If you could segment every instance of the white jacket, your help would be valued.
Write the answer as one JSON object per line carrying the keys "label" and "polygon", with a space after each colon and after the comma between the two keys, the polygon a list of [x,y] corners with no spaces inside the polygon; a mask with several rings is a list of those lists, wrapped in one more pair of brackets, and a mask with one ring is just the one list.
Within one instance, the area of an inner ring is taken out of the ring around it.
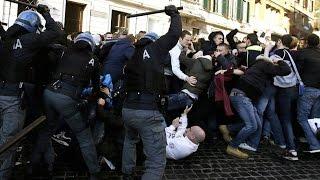
{"label": "white jacket", "polygon": [[184,136],[188,122],[186,115],[182,115],[180,119],[180,125],[177,129],[172,125],[168,126],[170,127],[165,128],[167,143],[166,150],[166,154],[167,158],[176,160],[184,158],[197,151],[199,145],[195,144],[186,136]]}

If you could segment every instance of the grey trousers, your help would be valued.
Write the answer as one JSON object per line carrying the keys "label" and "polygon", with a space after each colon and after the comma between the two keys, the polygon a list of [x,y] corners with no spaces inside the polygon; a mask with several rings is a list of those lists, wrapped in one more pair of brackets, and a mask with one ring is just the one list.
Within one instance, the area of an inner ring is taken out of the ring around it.
{"label": "grey trousers", "polygon": [[[0,132],[0,145],[4,144],[18,133],[23,128],[25,116],[25,111],[20,108],[21,102],[20,104],[21,100],[20,97],[14,96],[0,96],[0,121],[1,125]],[[0,159],[1,163],[0,170],[0,178],[1,180],[5,180],[10,178],[11,170],[16,149],[12,148],[2,155]]]}
{"label": "grey trousers", "polygon": [[133,174],[136,163],[136,145],[139,141],[141,137],[143,144],[143,149],[146,156],[145,167],[145,172],[142,177],[142,180],[157,180],[162,179],[164,172],[166,164],[166,142],[164,117],[159,111],[151,110],[141,110],[129,109],[123,108],[122,115],[125,127],[125,136],[122,159],[122,172],[125,174]]}
{"label": "grey trousers", "polygon": [[76,109],[76,105],[78,102],[71,98],[62,94],[50,91],[51,90],[45,90],[44,95],[44,102],[47,120],[46,120],[44,128],[40,130],[35,148],[32,155],[32,159],[33,163],[37,163],[43,154],[49,166],[49,171],[52,167],[54,162],[53,149],[51,141],[51,137],[56,129],[58,119],[62,116],[72,131],[75,135],[78,141],[83,158],[88,168],[90,173],[95,173],[101,171],[98,163],[96,149],[92,136],[90,129],[86,124],[86,120],[83,116],[80,111]]}

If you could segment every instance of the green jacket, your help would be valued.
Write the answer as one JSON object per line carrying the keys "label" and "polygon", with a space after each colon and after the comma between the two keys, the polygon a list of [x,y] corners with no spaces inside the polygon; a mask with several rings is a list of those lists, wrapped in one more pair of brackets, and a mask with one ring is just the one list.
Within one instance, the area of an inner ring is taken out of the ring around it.
{"label": "green jacket", "polygon": [[208,55],[204,56],[202,56],[196,59],[188,58],[183,51],[180,56],[180,63],[184,65],[186,67],[186,71],[185,72],[188,76],[192,76],[196,77],[197,81],[196,85],[194,86],[190,86],[189,83],[185,82],[182,89],[186,89],[192,93],[193,93],[199,96],[202,92],[207,90],[209,82],[211,79],[213,74],[213,70],[212,57]]}

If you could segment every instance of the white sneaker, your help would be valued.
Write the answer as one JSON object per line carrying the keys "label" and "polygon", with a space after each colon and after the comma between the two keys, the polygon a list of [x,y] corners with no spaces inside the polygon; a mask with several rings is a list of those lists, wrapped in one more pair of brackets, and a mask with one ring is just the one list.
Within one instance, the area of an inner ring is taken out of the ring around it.
{"label": "white sneaker", "polygon": [[286,159],[291,161],[295,161],[299,160],[298,157],[297,152],[294,150],[288,150],[290,151],[286,150],[285,150],[282,157]]}
{"label": "white sneaker", "polygon": [[316,149],[318,150],[312,150],[306,152],[313,153],[319,153],[320,151],[320,149]]}
{"label": "white sneaker", "polygon": [[55,135],[53,135],[53,137],[61,140],[65,141],[68,140],[66,141],[71,141],[71,138],[70,137],[66,137],[65,134],[64,130],[63,132],[62,130],[61,132]]}
{"label": "white sneaker", "polygon": [[117,168],[112,164],[113,163],[104,157],[102,157],[101,162],[102,162],[108,165],[108,166],[111,170],[115,170]]}
{"label": "white sneaker", "polygon": [[297,156],[297,151],[293,150],[289,150],[289,151],[292,155]]}
{"label": "white sneaker", "polygon": [[251,151],[255,152],[258,150],[254,148],[245,143],[241,143],[239,146],[239,148]]}
{"label": "white sneaker", "polygon": [[278,146],[282,149],[286,149],[286,145],[280,145]]}
{"label": "white sneaker", "polygon": [[60,144],[65,146],[69,146],[69,144],[65,141],[62,140],[55,137],[51,137],[51,139]]}

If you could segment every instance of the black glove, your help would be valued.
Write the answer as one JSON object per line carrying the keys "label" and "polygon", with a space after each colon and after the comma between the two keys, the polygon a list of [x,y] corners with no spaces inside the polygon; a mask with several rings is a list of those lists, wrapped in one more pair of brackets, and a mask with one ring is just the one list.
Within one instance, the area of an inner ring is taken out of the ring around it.
{"label": "black glove", "polygon": [[168,5],[170,6],[166,6],[165,9],[165,13],[169,16],[176,14],[180,14],[179,13],[176,7],[177,6],[172,5]]}
{"label": "black glove", "polygon": [[50,13],[50,10],[48,6],[47,5],[39,4],[37,7],[37,11],[41,14]]}

